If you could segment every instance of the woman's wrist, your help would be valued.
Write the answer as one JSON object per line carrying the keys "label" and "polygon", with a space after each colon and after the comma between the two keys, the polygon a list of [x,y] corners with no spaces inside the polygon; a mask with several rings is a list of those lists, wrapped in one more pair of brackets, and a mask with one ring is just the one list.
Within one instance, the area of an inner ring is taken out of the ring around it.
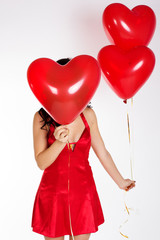
{"label": "woman's wrist", "polygon": [[55,140],[60,144],[58,145],[64,146],[68,143],[67,142],[63,142],[57,139]]}
{"label": "woman's wrist", "polygon": [[117,183],[117,184],[120,189],[123,188],[123,187],[125,180],[122,176]]}

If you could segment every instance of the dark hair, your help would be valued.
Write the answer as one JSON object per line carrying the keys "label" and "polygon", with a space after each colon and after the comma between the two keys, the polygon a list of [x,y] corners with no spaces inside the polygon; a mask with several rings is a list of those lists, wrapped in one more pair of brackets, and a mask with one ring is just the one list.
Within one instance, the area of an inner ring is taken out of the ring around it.
{"label": "dark hair", "polygon": [[[49,127],[51,123],[54,127],[56,127],[62,125],[58,123],[46,112],[44,108],[40,108],[40,110],[38,111],[43,120],[42,119],[42,123],[44,120],[44,123],[42,127],[40,128],[45,130],[47,129],[44,129],[44,126],[47,124]],[[61,65],[64,65],[68,63],[71,59],[69,58],[65,58],[57,60],[57,63]],[[91,106],[91,102],[89,102],[87,106],[89,108],[94,108]]]}
{"label": "dark hair", "polygon": [[72,58],[62,58],[64,59],[60,59],[56,61],[58,64],[63,65],[67,64],[71,59]]}

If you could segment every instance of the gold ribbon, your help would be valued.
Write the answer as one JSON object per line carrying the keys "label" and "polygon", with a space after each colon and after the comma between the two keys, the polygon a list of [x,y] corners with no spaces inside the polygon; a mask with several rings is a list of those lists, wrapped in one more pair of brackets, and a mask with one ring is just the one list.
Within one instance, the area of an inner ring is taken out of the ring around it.
{"label": "gold ribbon", "polygon": [[[133,135],[132,137],[133,133],[133,123],[132,126],[132,133],[131,130],[130,124],[131,125],[129,118],[129,113],[127,110],[127,116],[128,132],[129,141],[130,153],[130,159],[131,175],[131,180],[133,180]],[[133,111],[133,98],[131,98],[131,114]],[[133,117],[132,120],[133,122]]]}
{"label": "gold ribbon", "polygon": [[[73,232],[72,229],[71,216],[70,209],[69,194],[70,185],[69,176],[69,172],[68,173],[68,198],[69,212],[69,216],[70,226],[72,238],[74,240]],[[67,141],[67,145],[69,150],[69,155],[68,168],[68,172],[70,167],[70,151],[72,151],[72,144],[69,143],[69,141]],[[69,131],[68,129],[68,133],[69,135]]]}
{"label": "gold ribbon", "polygon": [[[133,124],[132,127],[132,133],[131,130],[131,125],[129,116],[129,112],[127,109],[127,118],[128,134],[129,141],[130,155],[130,160],[131,176],[131,180],[133,180],[133,135],[132,137],[133,129]],[[127,190],[125,190],[124,193],[124,201],[125,209],[123,210],[127,211],[128,216],[126,220],[119,226],[119,231],[122,236],[126,238],[130,238],[127,235],[123,234],[120,230],[125,223],[128,222],[128,217],[130,216],[130,212],[129,209],[131,210],[132,209],[127,207],[125,199],[127,192]],[[133,98],[131,98],[131,112],[133,112]],[[124,103],[127,104],[127,100],[124,100]]]}
{"label": "gold ribbon", "polygon": [[[74,238],[72,228],[71,217],[70,208],[69,195],[70,183],[69,179],[70,181],[69,176],[70,172],[69,174],[70,162],[70,151],[72,148],[72,143],[71,145],[67,139],[67,144],[69,152],[69,156],[68,167],[68,200],[69,212],[69,216],[70,226],[72,238],[74,240]],[[68,134],[69,136],[69,131],[68,127],[66,130],[68,130],[67,136]]]}

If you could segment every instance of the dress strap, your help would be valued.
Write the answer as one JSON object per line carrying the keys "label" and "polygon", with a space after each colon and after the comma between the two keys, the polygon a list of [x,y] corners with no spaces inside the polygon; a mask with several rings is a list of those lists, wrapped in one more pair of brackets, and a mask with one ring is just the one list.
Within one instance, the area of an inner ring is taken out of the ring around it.
{"label": "dress strap", "polygon": [[82,111],[80,115],[86,127],[88,127],[89,126],[87,121],[83,113]]}

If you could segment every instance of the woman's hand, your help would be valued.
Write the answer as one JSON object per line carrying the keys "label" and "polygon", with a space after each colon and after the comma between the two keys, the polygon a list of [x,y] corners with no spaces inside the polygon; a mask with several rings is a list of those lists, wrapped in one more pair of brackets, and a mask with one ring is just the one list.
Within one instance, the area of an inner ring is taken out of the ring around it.
{"label": "woman's hand", "polygon": [[137,182],[129,179],[124,179],[120,186],[119,187],[119,188],[124,190],[127,191],[133,188],[134,186],[135,188],[135,182]]}
{"label": "woman's hand", "polygon": [[53,134],[54,134],[55,137],[58,141],[65,142],[67,143],[68,139],[69,129],[63,125],[62,125],[58,127],[56,127],[56,128]]}

